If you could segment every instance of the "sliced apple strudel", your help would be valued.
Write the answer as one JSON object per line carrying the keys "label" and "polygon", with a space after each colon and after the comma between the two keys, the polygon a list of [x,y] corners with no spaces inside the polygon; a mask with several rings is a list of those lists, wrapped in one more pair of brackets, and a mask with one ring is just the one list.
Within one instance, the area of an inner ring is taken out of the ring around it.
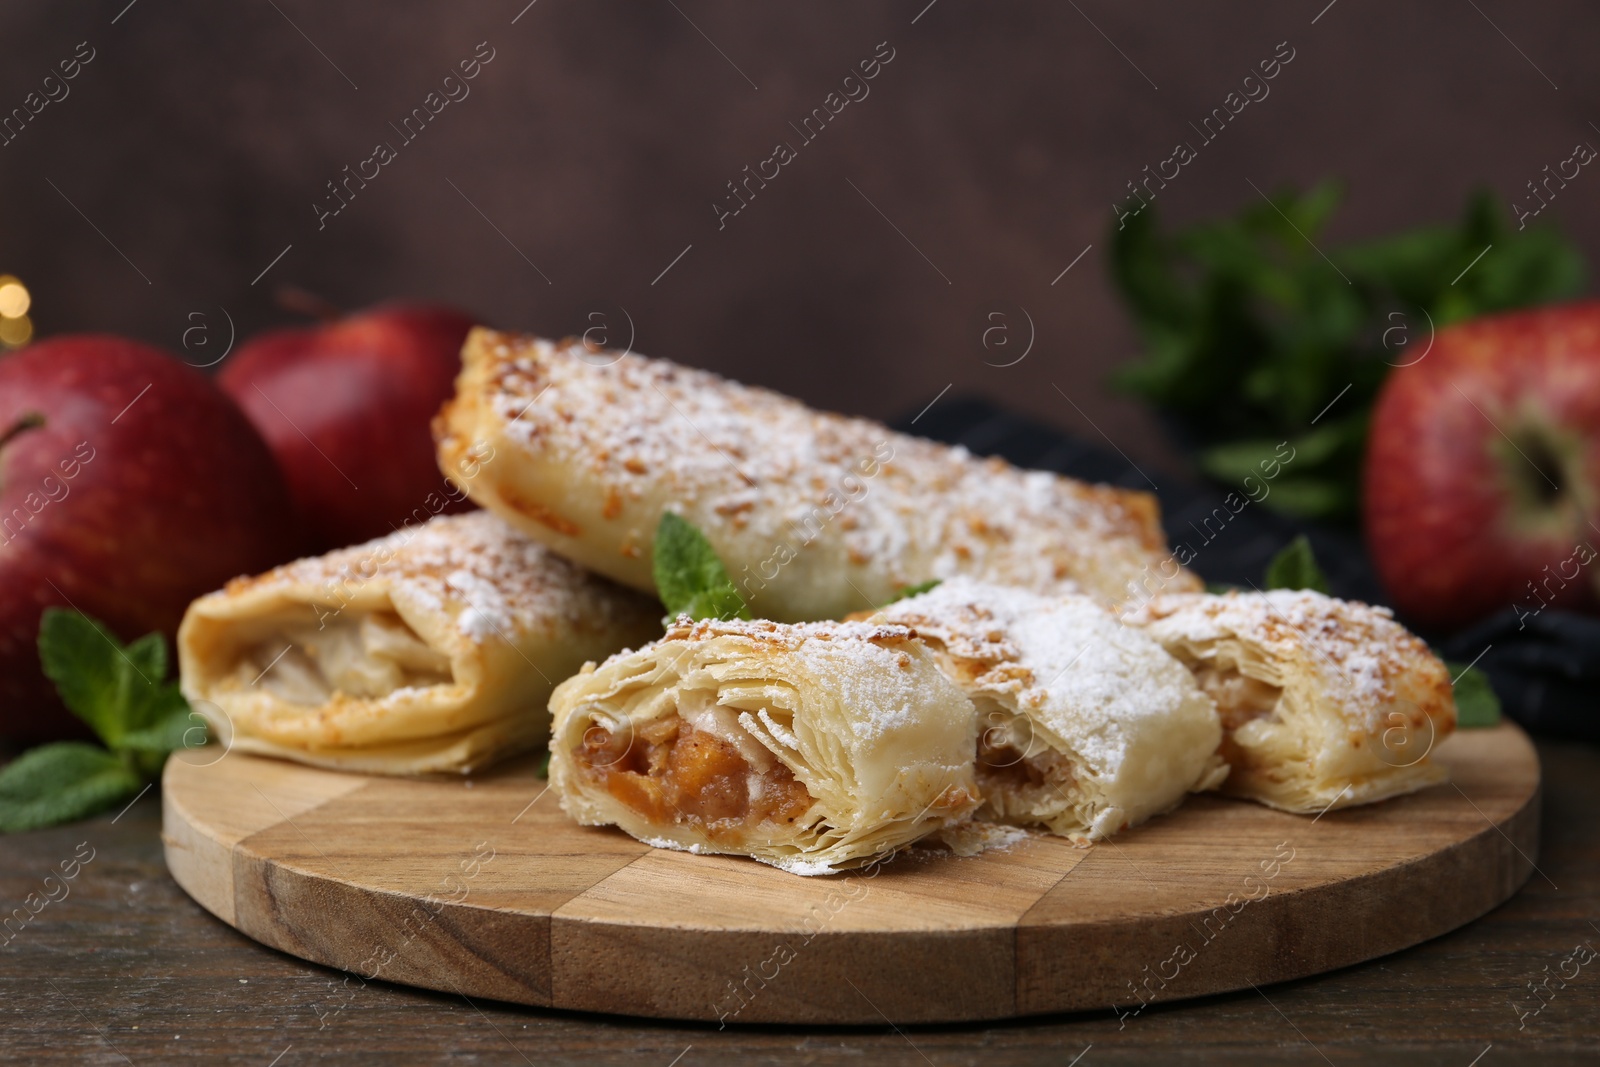
{"label": "sliced apple strudel", "polygon": [[967,575],[1043,591],[1078,591],[1115,606],[1138,590],[1198,590],[1200,583],[1168,554],[1154,497],[1144,493],[1087,484],[890,431],[877,423],[814,411],[796,400],[661,360],[479,329],[468,336],[456,393],[433,423],[441,469],[477,501],[572,560],[636,589],[652,590],[652,541],[663,510],[675,510],[707,535],[755,616],[788,621],[835,618],[883,603],[901,588],[932,578]]}
{"label": "sliced apple strudel", "polygon": [[585,662],[659,634],[659,608],[646,598],[586,574],[485,511],[441,517],[368,543],[288,564],[256,577],[237,579],[191,604],[178,633],[182,691],[223,742],[241,749],[323,766],[377,773],[467,772],[509,753],[537,746],[548,738],[550,690]]}
{"label": "sliced apple strudel", "polygon": [[1177,806],[1189,792],[1214,788],[1228,772],[1216,753],[1222,735],[1216,711],[1188,671],[1146,635],[1124,626],[1088,597],[1048,595],[955,578],[923,594],[890,604],[872,619],[907,625],[934,649],[942,670],[972,699],[978,719],[976,775],[983,802],[979,818],[1021,826],[1039,826],[1084,845]]}
{"label": "sliced apple strudel", "polygon": [[1220,752],[1233,769],[1222,791],[1292,812],[1309,813],[1375,801],[1415,791],[1445,779],[1445,771],[1429,757],[1434,747],[1454,730],[1456,713],[1449,672],[1425,644],[1395,621],[1389,609],[1340,600],[1316,592],[1277,590],[1269,592],[1159,596],[1129,617],[1189,669],[1218,707],[1225,735]]}
{"label": "sliced apple strudel", "polygon": [[554,720],[549,779],[566,813],[585,825],[614,825],[656,848],[745,855],[799,875],[825,874],[872,862],[932,832],[964,820],[978,804],[972,764],[976,727],[971,703],[940,672],[927,648],[905,627],[864,623],[690,622],[685,615],[659,641],[586,668],[557,688],[551,702]]}

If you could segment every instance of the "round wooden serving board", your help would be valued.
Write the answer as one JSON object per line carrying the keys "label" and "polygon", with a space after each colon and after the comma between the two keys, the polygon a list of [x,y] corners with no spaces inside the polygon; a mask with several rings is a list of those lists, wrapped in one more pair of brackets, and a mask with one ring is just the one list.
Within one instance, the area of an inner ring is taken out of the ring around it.
{"label": "round wooden serving board", "polygon": [[166,862],[178,883],[205,908],[250,937],[295,956],[373,978],[529,1005],[713,1021],[839,1024],[970,1020],[1167,1001],[1302,977],[1390,953],[1461,926],[1509,898],[1531,873],[1537,850],[1539,764],[1528,738],[1512,724],[1453,735],[1434,754],[1451,772],[1452,782],[1378,805],[1300,817],[1217,797],[1193,797],[1179,810],[1086,850],[1040,835],[968,859],[928,849],[907,852],[869,873],[803,879],[751,861],[652,849],[616,831],[576,826],[564,816],[529,758],[465,781],[401,780],[337,773],[206,747],[170,758],[163,782]]}

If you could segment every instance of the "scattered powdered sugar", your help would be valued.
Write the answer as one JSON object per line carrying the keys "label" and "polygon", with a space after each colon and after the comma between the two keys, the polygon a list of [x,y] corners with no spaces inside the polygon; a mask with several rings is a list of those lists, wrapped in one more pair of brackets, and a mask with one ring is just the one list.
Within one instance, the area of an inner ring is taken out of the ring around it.
{"label": "scattered powdered sugar", "polygon": [[908,627],[867,621],[780,623],[767,620],[715,619],[694,620],[687,615],[680,615],[668,626],[662,641],[678,640],[697,641],[712,637],[729,635],[749,638],[788,649],[798,649],[811,640],[829,641],[837,638],[876,645],[898,646],[910,641],[916,636]]}
{"label": "scattered powdered sugar", "polygon": [[640,842],[650,847],[659,849],[686,852],[697,855],[704,854],[709,854],[700,843],[687,844],[687,845],[665,837],[639,837]]}
{"label": "scattered powdered sugar", "polygon": [[457,619],[457,625],[461,632],[473,641],[480,644],[496,633],[505,634],[506,625],[496,623],[492,617],[476,608],[470,606],[461,612]]}
{"label": "scattered powdered sugar", "polygon": [[811,877],[837,874],[841,871],[834,865],[835,861],[812,859],[802,855],[780,857],[760,856],[754,857],[790,874],[805,877]]}
{"label": "scattered powdered sugar", "polygon": [[[870,741],[914,721],[930,696],[919,683],[928,680],[929,674],[912,670],[913,658],[927,655],[908,627],[857,621],[783,624],[759,620],[691,620],[681,615],[668,629],[661,642],[696,642],[731,636],[768,645],[794,656],[800,669],[825,680],[840,704],[851,712],[850,727],[860,740]],[[775,727],[773,734],[786,744],[794,744],[793,734],[779,734]]]}
{"label": "scattered powdered sugar", "polygon": [[968,820],[937,830],[925,840],[942,844],[957,856],[964,857],[975,856],[987,851],[1008,849],[1032,836],[1028,829],[975,820]]}
{"label": "scattered powdered sugar", "polygon": [[1123,763],[1130,743],[1151,721],[1166,718],[1195,694],[1195,685],[1188,671],[1149,637],[1123,625],[1091,599],[1070,595],[1048,595],[966,579],[951,579],[928,592],[888,606],[881,617],[916,628],[919,635],[939,641],[950,655],[976,662],[975,688],[1013,696],[1020,707],[1038,709],[1051,728],[1072,730],[1066,738],[1076,754],[1094,771],[1110,773]]}
{"label": "scattered powdered sugar", "polygon": [[[1142,493],[1085,484],[1051,473],[1022,471],[1003,462],[891,431],[874,422],[814,411],[794,399],[661,360],[610,352],[602,364],[585,345],[488,333],[467,355],[483,362],[489,403],[508,434],[602,493],[629,499],[666,495],[702,526],[711,516],[776,543],[808,544],[807,530],[842,545],[850,565],[879,568],[904,585],[932,577],[972,574],[1034,588],[1086,590],[1107,602],[1119,602],[1166,552],[1153,499]],[[1197,585],[1185,574],[1177,588]]]}
{"label": "scattered powdered sugar", "polygon": [[329,608],[337,610],[370,586],[440,611],[455,607],[456,628],[475,644],[521,631],[588,630],[606,627],[623,615],[650,612],[647,600],[577,568],[486,511],[456,515],[438,516],[419,526],[408,526],[374,541],[288,564],[253,578],[235,579],[228,587],[232,592],[274,584],[308,584],[316,588]]}
{"label": "scattered powdered sugar", "polygon": [[[792,750],[799,750],[801,746],[798,737],[785,727],[774,720],[766,707],[758,710],[757,717],[771,736],[784,746]],[[742,725],[745,717],[748,713],[743,713],[740,717]]]}
{"label": "scattered powdered sugar", "polygon": [[515,626],[507,605],[496,586],[483,577],[465,569],[457,569],[445,577],[445,586],[468,605],[457,617],[457,627],[475,641],[480,643],[495,634],[505,634]]}
{"label": "scattered powdered sugar", "polygon": [[1274,590],[1263,592],[1231,592],[1221,596],[1180,594],[1155,597],[1130,619],[1164,644],[1202,645],[1229,638],[1259,646],[1274,658],[1303,660],[1320,675],[1322,689],[1351,716],[1373,728],[1382,725],[1383,711],[1394,698],[1396,681],[1434,659],[1424,643],[1395,621],[1390,609],[1336,598],[1310,590]]}

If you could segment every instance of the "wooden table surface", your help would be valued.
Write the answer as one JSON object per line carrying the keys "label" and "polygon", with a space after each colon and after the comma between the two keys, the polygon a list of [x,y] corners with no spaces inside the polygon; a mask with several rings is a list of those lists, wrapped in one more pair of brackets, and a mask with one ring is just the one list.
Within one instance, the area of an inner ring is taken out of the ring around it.
{"label": "wooden table surface", "polygon": [[[791,1029],[689,1025],[518,1008],[359,980],[258,946],[201,910],[171,881],[161,857],[159,799],[152,790],[125,812],[63,828],[0,839],[0,905],[7,913],[48,888],[54,896],[19,930],[14,921],[0,941],[0,1063],[160,1064],[182,1060],[260,1065],[391,1063],[529,1064],[623,1062],[670,1067],[791,1062],[858,1064],[1046,1063],[1087,1067],[1122,1063],[1440,1064],[1455,1067],[1600,1062],[1600,811],[1600,748],[1540,743],[1546,776],[1539,871],[1512,901],[1462,930],[1393,956],[1316,978],[1253,991],[1150,1007],[1134,1019],[1103,1012],[951,1027]],[[76,857],[80,864],[70,882],[43,881]]]}

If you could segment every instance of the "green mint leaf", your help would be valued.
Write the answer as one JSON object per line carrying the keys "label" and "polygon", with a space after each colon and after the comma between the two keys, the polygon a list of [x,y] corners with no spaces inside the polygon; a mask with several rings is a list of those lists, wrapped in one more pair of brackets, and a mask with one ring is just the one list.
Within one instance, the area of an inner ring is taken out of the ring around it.
{"label": "green mint leaf", "polygon": [[1487,674],[1478,668],[1446,662],[1446,666],[1456,678],[1454,685],[1454,696],[1457,709],[1457,726],[1464,729],[1494,726],[1501,720],[1501,704],[1489,681]]}
{"label": "green mint leaf", "polygon": [[68,708],[89,724],[111,751],[79,742],[44,745],[29,751],[0,770],[0,833],[29,829],[86,817],[136,793],[144,780],[157,776],[169,752],[205,735],[176,684],[165,681],[169,665],[165,641],[159,633],[148,634],[125,646],[101,623],[76,611],[52,608],[43,613],[38,642],[42,667]]}
{"label": "green mint leaf", "polygon": [[1304,534],[1298,536],[1287,546],[1276,554],[1268,564],[1265,575],[1265,583],[1268,589],[1308,589],[1323,593],[1329,593],[1329,584],[1316,561],[1309,541]]}
{"label": "green mint leaf", "polygon": [[1206,592],[1213,595],[1224,595],[1241,589],[1241,587],[1227,583],[1207,582],[1205,586]]}
{"label": "green mint leaf", "polygon": [[165,640],[161,634],[152,632],[126,645],[123,649],[129,663],[141,677],[149,678],[152,682],[160,682],[166,678],[168,666],[167,653]]}
{"label": "green mint leaf", "polygon": [[536,775],[541,778],[548,779],[551,754],[547,749],[541,756],[538,766],[536,770]]}
{"label": "green mint leaf", "polygon": [[745,602],[731,584],[719,586],[704,591],[694,596],[682,610],[695,619],[750,619],[751,615]]}
{"label": "green mint leaf", "polygon": [[207,727],[198,713],[193,712],[179,694],[169,689],[175,701],[163,716],[151,725],[127,732],[122,739],[120,749],[132,752],[165,755],[180,748],[195,747],[205,743]]}
{"label": "green mint leaf", "polygon": [[202,717],[192,710],[174,686],[167,686],[162,689],[168,694],[172,702],[164,715],[151,725],[127,732],[121,740],[119,751],[129,754],[138,770],[146,777],[152,779],[158,777],[167,756],[178,749],[197,747],[206,743],[207,727]]}
{"label": "green mint leaf", "polygon": [[123,760],[101,748],[80,741],[44,745],[27,751],[0,770],[0,832],[8,833],[40,828],[87,817],[137,794],[141,786],[141,779]]}
{"label": "green mint leaf", "polygon": [[675,513],[664,512],[656,532],[653,554],[653,574],[659,596],[668,611],[668,619],[687,613],[693,619],[720,618],[751,618],[749,610],[711,544],[698,529]]}
{"label": "green mint leaf", "polygon": [[38,639],[42,666],[68,708],[90,725],[105,744],[114,751],[128,746],[127,735],[138,734],[143,738],[135,748],[151,751],[150,731],[188,707],[175,683],[167,683],[168,657],[164,638],[158,633],[147,634],[124,647],[103,623],[75,611],[50,607],[43,615]]}
{"label": "green mint leaf", "polygon": [[940,585],[943,580],[935,578],[911,585],[904,586],[896,593],[878,607],[886,607],[894,603],[928,592]]}
{"label": "green mint leaf", "polygon": [[[109,631],[103,625],[79,612],[50,607],[43,614],[39,636],[39,650],[44,674],[50,678],[67,707],[90,726],[108,747],[116,747],[128,727],[127,712],[134,684],[156,685],[163,680],[161,676],[151,677]],[[147,646],[139,650],[139,658],[147,668],[154,659]]]}
{"label": "green mint leaf", "polygon": [[[202,722],[198,716],[189,719],[189,707],[176,681],[167,682],[168,656],[164,637],[159,633],[152,632],[127,645],[128,658],[137,669],[138,677],[128,690],[129,697],[125,713],[126,731],[147,736],[136,746],[125,736],[121,747],[150,748],[148,735],[151,730],[159,731],[174,717],[186,720],[183,729],[177,731],[173,742],[165,751],[183,747],[182,734]],[[146,677],[154,684],[144,684]]]}
{"label": "green mint leaf", "polygon": [[[174,716],[187,720],[184,730],[194,727],[199,718],[189,719],[190,708],[176,681],[150,686],[135,686],[127,710],[128,732],[118,747],[148,747],[148,740],[135,745],[131,739],[132,735],[148,736],[151,731],[160,731]],[[167,751],[184,746],[179,739]],[[181,738],[183,730],[176,735]]]}

